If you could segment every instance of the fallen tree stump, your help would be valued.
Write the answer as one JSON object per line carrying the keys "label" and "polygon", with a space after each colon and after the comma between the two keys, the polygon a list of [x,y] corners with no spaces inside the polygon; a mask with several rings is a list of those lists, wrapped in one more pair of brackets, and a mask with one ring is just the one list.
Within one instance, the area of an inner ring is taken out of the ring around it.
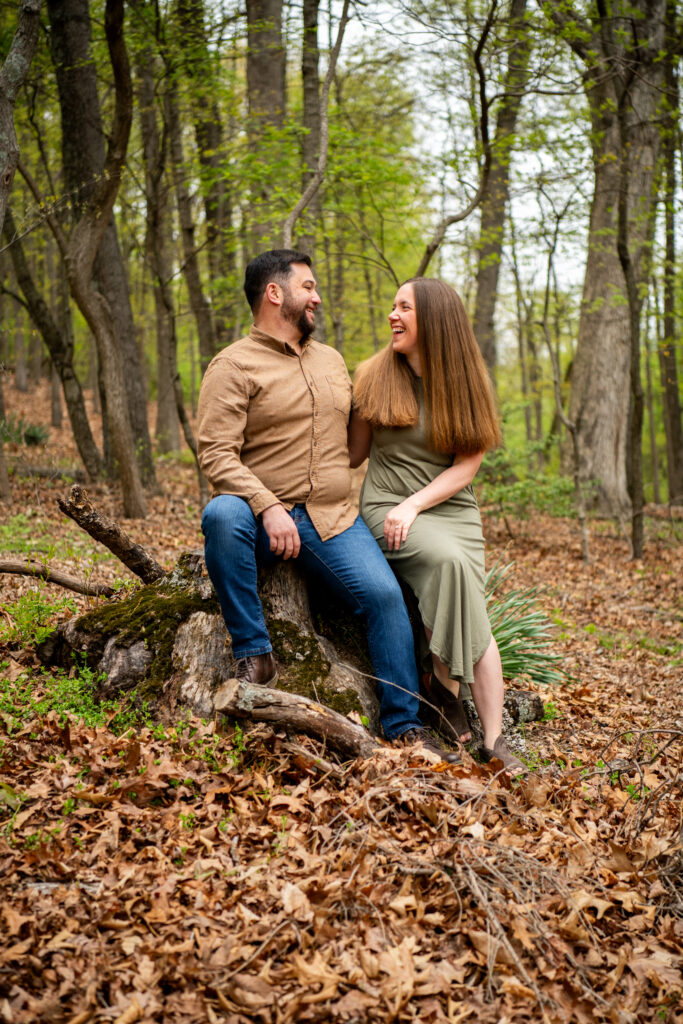
{"label": "fallen tree stump", "polygon": [[[363,653],[366,639],[357,619],[335,605],[314,618],[306,584],[292,559],[259,576],[259,590],[279,672],[276,688],[250,688],[236,682],[231,642],[201,552],[183,554],[172,571],[167,573],[114,522],[93,507],[81,487],[73,486],[69,500],[58,504],[93,537],[103,542],[147,583],[127,596],[117,597],[62,625],[36,649],[43,662],[71,668],[75,661],[87,664],[96,675],[98,696],[109,699],[131,690],[161,719],[172,720],[182,705],[205,717],[220,713],[280,723],[325,739],[344,755],[358,756],[373,749],[380,731],[379,708],[369,664]],[[505,700],[507,726],[540,718],[543,714],[543,703],[535,693],[508,689]],[[367,731],[347,718],[352,712],[355,722],[364,722]]]}

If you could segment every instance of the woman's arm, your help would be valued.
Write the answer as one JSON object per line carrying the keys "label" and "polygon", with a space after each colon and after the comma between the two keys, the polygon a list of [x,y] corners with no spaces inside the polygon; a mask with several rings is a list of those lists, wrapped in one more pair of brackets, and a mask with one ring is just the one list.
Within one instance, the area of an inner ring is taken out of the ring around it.
{"label": "woman's arm", "polygon": [[348,443],[350,464],[351,468],[357,468],[368,456],[370,451],[372,438],[372,429],[369,423],[360,416],[356,411],[352,410],[351,417],[348,428]]}
{"label": "woman's arm", "polygon": [[399,550],[402,542],[406,539],[410,527],[420,512],[433,507],[447,500],[472,482],[482,462],[484,452],[473,455],[456,457],[452,465],[441,473],[426,486],[406,499],[390,511],[385,518],[384,535],[389,550]]}

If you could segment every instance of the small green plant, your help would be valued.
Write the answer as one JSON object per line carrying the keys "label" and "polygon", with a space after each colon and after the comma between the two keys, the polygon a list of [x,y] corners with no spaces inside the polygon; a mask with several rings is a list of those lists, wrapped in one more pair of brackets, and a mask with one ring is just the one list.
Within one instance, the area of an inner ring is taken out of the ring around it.
{"label": "small green plant", "polygon": [[3,441],[25,446],[38,446],[46,444],[49,438],[49,430],[45,425],[31,423],[13,414],[0,422],[0,433]]}
{"label": "small green plant", "polygon": [[240,724],[235,724],[232,744],[231,759],[234,767],[236,768],[240,765],[245,748],[244,737],[243,731],[239,725]]}
{"label": "small green plant", "polygon": [[0,620],[0,640],[27,646],[32,646],[44,640],[53,630],[53,621],[57,615],[67,610],[73,613],[77,609],[74,601],[67,597],[56,599],[47,598],[41,589],[31,591],[21,596],[16,602],[0,605],[0,609],[7,614],[5,620]]}
{"label": "small green plant", "polygon": [[498,561],[488,572],[486,578],[486,590],[488,611],[491,628],[499,649],[505,679],[526,675],[535,682],[545,685],[556,685],[564,682],[567,675],[558,667],[562,657],[551,650],[551,621],[537,605],[539,587],[534,587],[523,590],[511,590],[499,597],[495,596],[501,585],[513,568],[513,562],[503,566]]}
{"label": "small green plant", "polygon": [[179,817],[182,828],[187,831],[192,831],[196,826],[196,819],[193,812],[184,813],[180,812]]}
{"label": "small green plant", "polygon": [[550,701],[544,704],[543,721],[553,721],[561,714],[553,701]]}

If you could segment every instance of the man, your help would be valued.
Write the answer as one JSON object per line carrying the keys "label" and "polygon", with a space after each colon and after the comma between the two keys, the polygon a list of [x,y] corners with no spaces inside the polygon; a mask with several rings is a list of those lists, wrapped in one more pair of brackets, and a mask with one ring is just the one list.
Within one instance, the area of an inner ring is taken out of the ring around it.
{"label": "man", "polygon": [[238,679],[267,685],[277,678],[272,648],[257,590],[257,566],[274,564],[278,558],[296,558],[306,573],[315,577],[366,620],[369,648],[378,682],[381,720],[386,739],[417,743],[450,761],[459,761],[459,755],[443,750],[418,720],[418,684],[410,624],[400,589],[374,538],[349,502],[350,478],[347,435],[352,387],[340,353],[310,339],[319,299],[309,257],[293,250],[271,250],[256,257],[246,268],[244,290],[255,320],[249,335],[221,351],[210,363],[201,386],[198,414],[198,459],[214,493],[202,516],[207,569],[215,587],[232,641]]}

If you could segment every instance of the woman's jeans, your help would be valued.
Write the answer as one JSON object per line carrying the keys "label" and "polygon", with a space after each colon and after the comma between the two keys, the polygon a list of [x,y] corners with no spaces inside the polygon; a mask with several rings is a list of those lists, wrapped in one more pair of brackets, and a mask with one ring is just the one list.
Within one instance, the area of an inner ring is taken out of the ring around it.
{"label": "woman's jeans", "polygon": [[[306,574],[313,576],[355,612],[366,619],[369,650],[376,676],[382,726],[387,739],[393,739],[407,730],[421,725],[418,715],[418,683],[411,626],[400,588],[379,547],[360,516],[349,529],[326,541],[321,540],[304,506],[296,505],[289,513],[297,527],[301,542],[301,549],[296,561]],[[257,588],[257,568],[272,566],[281,559],[270,551],[269,538],[260,520],[256,520],[247,501],[232,495],[219,495],[210,501],[203,512],[202,527],[205,538],[205,558],[208,572],[217,593],[236,659],[268,653],[272,648]]]}

